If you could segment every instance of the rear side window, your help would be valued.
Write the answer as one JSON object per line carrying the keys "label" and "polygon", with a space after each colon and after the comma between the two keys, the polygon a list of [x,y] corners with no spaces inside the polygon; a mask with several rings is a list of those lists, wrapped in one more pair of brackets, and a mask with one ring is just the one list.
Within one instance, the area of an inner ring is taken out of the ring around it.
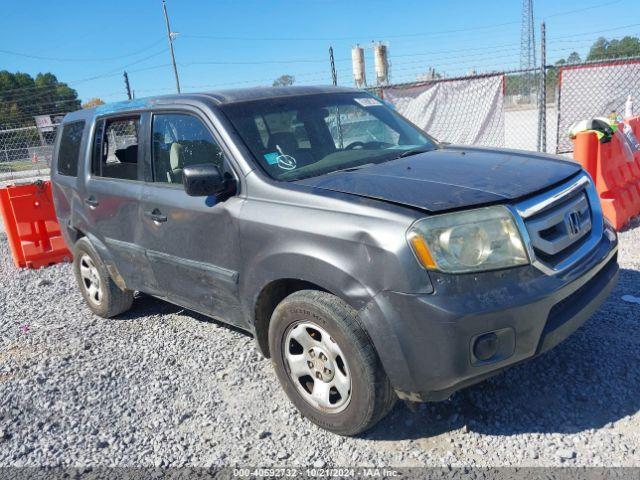
{"label": "rear side window", "polygon": [[140,117],[128,117],[126,118],[117,118],[100,121],[97,126],[94,142],[94,147],[92,173],[96,176],[108,178],[114,178],[130,180],[138,180],[138,154]]}
{"label": "rear side window", "polygon": [[80,146],[85,124],[84,120],[68,123],[63,125],[58,155],[58,173],[61,175],[77,177],[78,166],[80,151]]}

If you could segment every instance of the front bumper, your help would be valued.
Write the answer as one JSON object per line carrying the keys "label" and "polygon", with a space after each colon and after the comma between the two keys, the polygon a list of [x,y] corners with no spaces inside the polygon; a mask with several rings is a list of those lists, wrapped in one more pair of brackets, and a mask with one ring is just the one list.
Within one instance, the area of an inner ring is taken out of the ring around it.
{"label": "front bumper", "polygon": [[[618,273],[617,254],[617,238],[614,231],[606,226],[601,240],[594,249],[571,268],[555,275],[547,275],[531,265],[502,271],[462,275],[433,274],[434,294],[406,294],[387,291],[377,294],[359,313],[376,347],[386,372],[400,397],[415,401],[434,401],[446,399],[454,392],[499,372],[505,368],[533,357],[557,345],[583,324],[605,300],[615,285]],[[479,361],[472,352],[475,339],[488,332],[498,332],[503,345],[499,353],[487,361]]]}

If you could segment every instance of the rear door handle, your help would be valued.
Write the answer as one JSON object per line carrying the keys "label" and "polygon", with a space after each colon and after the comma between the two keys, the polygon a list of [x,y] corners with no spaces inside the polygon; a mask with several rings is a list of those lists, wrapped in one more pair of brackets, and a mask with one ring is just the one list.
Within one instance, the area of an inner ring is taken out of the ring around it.
{"label": "rear door handle", "polygon": [[99,201],[93,196],[91,196],[85,199],[85,203],[92,209],[94,209],[99,205]]}
{"label": "rear door handle", "polygon": [[151,211],[144,212],[144,216],[158,223],[162,223],[167,221],[167,217],[166,215],[162,215],[162,213],[157,208]]}

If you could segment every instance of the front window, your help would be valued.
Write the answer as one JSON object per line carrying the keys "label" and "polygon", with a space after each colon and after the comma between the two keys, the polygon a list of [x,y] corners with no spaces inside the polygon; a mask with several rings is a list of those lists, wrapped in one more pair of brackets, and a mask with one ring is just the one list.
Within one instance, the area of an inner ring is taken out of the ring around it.
{"label": "front window", "polygon": [[364,165],[389,161],[397,158],[404,154],[436,148],[436,143],[424,133],[377,99],[365,93],[335,93],[284,97],[224,105],[222,108],[257,161],[270,176],[279,180],[289,181],[326,174],[339,170],[354,169]]}
{"label": "front window", "polygon": [[223,170],[223,155],[219,146],[206,126],[197,118],[189,114],[168,113],[154,115],[152,129],[152,163],[155,183],[161,183],[182,184],[182,174],[184,167],[201,164],[212,163]]}

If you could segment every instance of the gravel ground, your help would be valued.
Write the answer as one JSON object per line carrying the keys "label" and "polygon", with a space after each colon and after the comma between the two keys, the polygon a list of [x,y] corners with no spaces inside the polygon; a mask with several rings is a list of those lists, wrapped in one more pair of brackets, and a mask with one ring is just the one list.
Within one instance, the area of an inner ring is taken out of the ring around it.
{"label": "gravel ground", "polygon": [[621,234],[621,275],[619,285],[597,314],[567,341],[541,357],[459,393],[447,402],[420,405],[413,409],[401,402],[375,429],[358,438],[344,438],[324,432],[300,416],[282,393],[270,363],[259,356],[249,335],[145,295],[137,299],[132,310],[118,319],[106,320],[94,316],[85,307],[67,264],[36,271],[16,271],[11,263],[5,238],[0,235],[0,466],[134,466],[309,465],[434,466],[562,466],[640,466],[640,305],[620,300],[623,295],[640,296],[640,227]]}

